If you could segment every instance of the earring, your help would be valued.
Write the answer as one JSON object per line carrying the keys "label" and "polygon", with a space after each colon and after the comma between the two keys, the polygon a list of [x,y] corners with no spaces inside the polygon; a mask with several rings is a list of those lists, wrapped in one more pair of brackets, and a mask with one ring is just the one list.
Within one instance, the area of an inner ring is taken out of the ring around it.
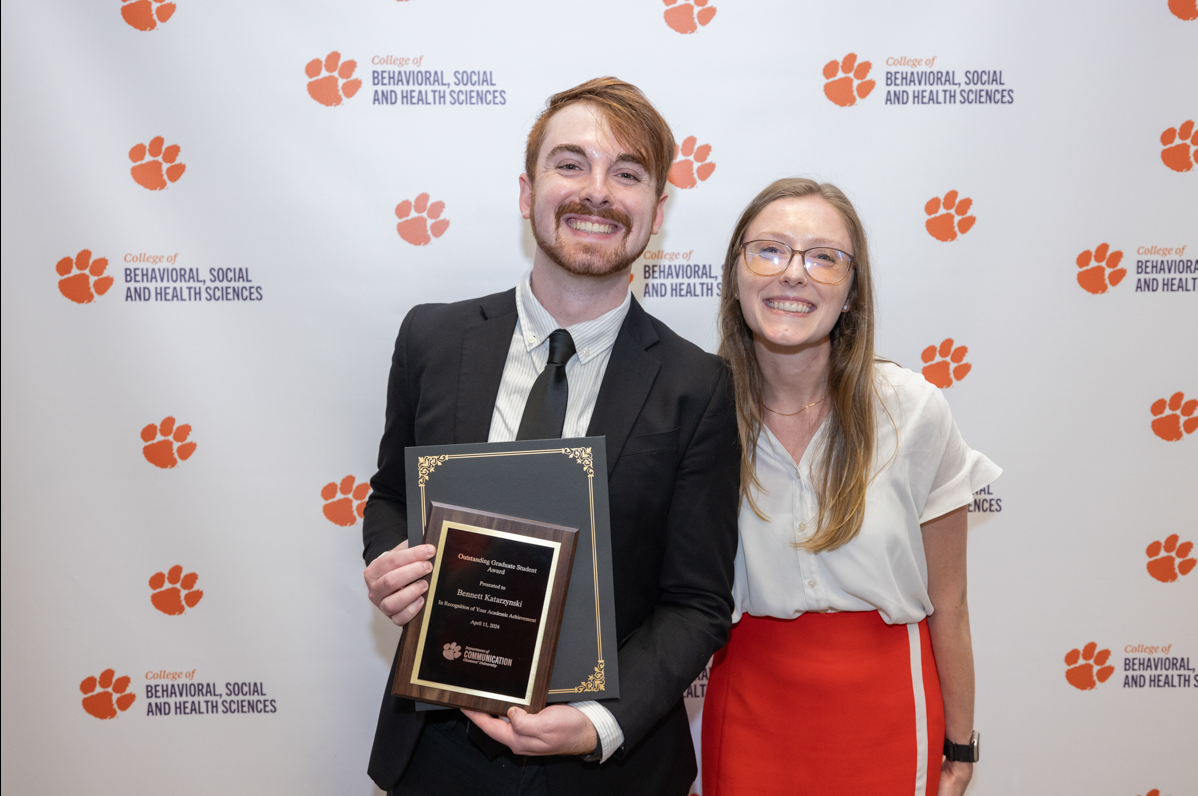
{"label": "earring", "polygon": [[843,308],[842,312],[848,312],[849,310],[849,305],[850,304],[846,303]]}

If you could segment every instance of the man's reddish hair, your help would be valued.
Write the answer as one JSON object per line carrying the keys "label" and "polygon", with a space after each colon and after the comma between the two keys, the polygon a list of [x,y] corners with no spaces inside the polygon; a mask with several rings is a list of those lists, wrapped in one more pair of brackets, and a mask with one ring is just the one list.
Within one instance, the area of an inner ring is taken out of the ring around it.
{"label": "man's reddish hair", "polygon": [[666,121],[637,87],[613,77],[600,77],[553,95],[531,129],[526,146],[525,173],[535,185],[536,162],[549,122],[554,115],[570,105],[581,102],[591,103],[597,107],[605,119],[615,140],[637,157],[655,180],[658,195],[663,193],[671,164],[676,154],[674,137]]}

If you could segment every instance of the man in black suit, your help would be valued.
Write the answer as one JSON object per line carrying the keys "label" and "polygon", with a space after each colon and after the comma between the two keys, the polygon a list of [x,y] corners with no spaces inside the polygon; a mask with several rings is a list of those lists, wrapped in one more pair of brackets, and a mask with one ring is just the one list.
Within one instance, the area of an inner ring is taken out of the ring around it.
{"label": "man in black suit", "polygon": [[[686,794],[697,769],[682,693],[725,640],[730,623],[739,481],[739,450],[730,379],[722,363],[651,318],[629,294],[630,268],[663,223],[664,185],[676,149],[668,126],[637,88],[613,78],[599,78],[554,96],[530,132],[519,203],[537,242],[532,270],[515,290],[455,304],[415,306],[400,327],[389,378],[386,423],[364,525],[365,578],[372,602],[398,625],[405,625],[422,606],[432,546],[406,547],[405,446],[511,440],[537,426],[560,380],[560,410],[551,435],[606,436],[621,698],[550,706],[534,715],[513,707],[504,719],[472,711],[415,712],[411,702],[385,694],[368,771],[377,785],[396,794],[526,793],[531,794]],[[495,746],[478,732],[502,744],[504,753],[491,758],[478,747]]]}

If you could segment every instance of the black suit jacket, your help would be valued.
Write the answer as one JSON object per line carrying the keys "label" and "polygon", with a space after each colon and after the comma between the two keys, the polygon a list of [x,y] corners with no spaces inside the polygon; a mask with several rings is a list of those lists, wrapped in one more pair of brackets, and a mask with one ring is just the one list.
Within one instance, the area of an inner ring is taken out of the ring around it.
{"label": "black suit jacket", "polygon": [[[634,299],[616,340],[587,433],[606,436],[621,698],[604,702],[624,731],[625,747],[605,764],[583,763],[579,757],[545,761],[554,793],[686,794],[695,774],[694,751],[681,695],[712,654],[725,643],[730,624],[733,563],[737,542],[739,452],[730,377],[721,361],[683,339],[647,314]],[[517,318],[514,289],[503,293],[454,304],[415,306],[404,320],[397,337],[388,386],[386,424],[364,523],[364,558],[368,563],[407,538],[404,447],[415,445],[485,442]],[[423,731],[424,716],[408,701],[390,696],[394,663],[383,700],[369,767],[371,777],[383,790],[396,786]]]}

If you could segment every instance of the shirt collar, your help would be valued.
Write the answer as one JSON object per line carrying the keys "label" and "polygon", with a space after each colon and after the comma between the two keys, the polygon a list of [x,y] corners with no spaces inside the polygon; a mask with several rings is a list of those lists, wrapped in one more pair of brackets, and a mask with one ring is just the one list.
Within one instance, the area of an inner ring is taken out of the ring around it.
{"label": "shirt collar", "polygon": [[[574,342],[579,362],[585,363],[600,355],[612,347],[631,305],[631,292],[629,289],[620,305],[597,318],[566,327]],[[531,351],[547,343],[550,333],[561,327],[548,311],[543,307],[533,293],[531,287],[531,269],[524,274],[516,289],[516,302],[520,328],[526,351]]]}

